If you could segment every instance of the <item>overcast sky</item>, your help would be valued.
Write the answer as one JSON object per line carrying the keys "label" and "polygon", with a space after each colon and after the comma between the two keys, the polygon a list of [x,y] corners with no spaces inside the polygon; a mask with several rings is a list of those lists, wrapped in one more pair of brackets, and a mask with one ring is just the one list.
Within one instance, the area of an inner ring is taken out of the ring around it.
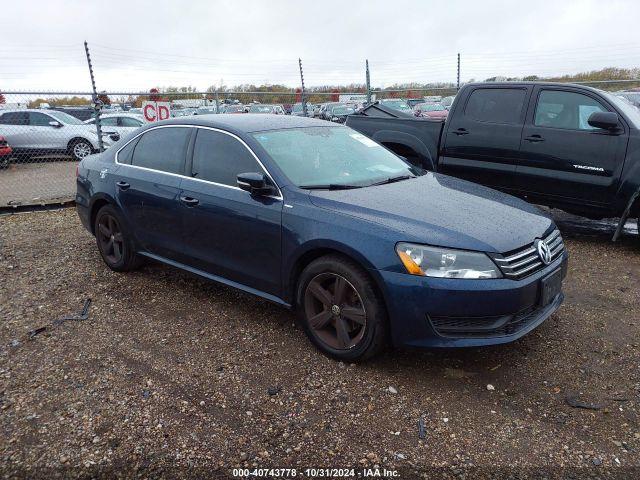
{"label": "overcast sky", "polygon": [[515,76],[571,73],[610,66],[640,67],[639,5],[637,0],[591,1],[548,1],[518,2],[483,0],[410,1],[402,0],[268,0],[240,0],[122,1],[50,0],[42,3],[0,0],[2,40],[0,47],[0,90],[89,90],[90,86],[83,45],[85,39],[90,43],[98,90],[147,91],[151,86],[192,86],[202,89],[214,84],[283,83],[295,88],[299,83],[297,59],[302,57],[306,85],[364,83],[364,59],[370,60],[372,85],[376,87],[405,82],[456,81],[456,53],[461,52],[462,80],[481,80],[496,75]]}

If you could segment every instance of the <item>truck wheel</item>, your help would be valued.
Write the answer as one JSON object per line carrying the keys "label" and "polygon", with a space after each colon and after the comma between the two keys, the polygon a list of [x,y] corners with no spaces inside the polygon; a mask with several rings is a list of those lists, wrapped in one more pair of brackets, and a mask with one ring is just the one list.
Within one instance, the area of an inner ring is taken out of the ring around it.
{"label": "truck wheel", "polygon": [[84,139],[78,139],[70,143],[69,149],[69,153],[75,160],[80,161],[87,156],[93,153],[93,148],[91,144],[88,140]]}
{"label": "truck wheel", "polygon": [[371,357],[380,352],[387,346],[388,330],[387,312],[383,300],[371,278],[365,270],[349,259],[338,255],[327,255],[312,262],[301,273],[298,284],[297,305],[301,318],[301,324],[312,343],[325,354],[336,359],[351,362],[361,361]]}

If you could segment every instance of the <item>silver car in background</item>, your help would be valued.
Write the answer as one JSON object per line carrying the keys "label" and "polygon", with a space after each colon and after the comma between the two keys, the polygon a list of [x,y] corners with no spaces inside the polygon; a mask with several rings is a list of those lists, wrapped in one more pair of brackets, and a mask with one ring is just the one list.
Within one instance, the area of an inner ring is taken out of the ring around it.
{"label": "silver car in background", "polygon": [[[13,149],[14,157],[19,160],[37,156],[56,154],[67,154],[76,160],[80,160],[89,155],[99,150],[98,138],[95,126],[86,124],[80,120],[64,112],[54,110],[32,109],[0,110],[0,135],[6,139]],[[103,132],[103,142],[105,148],[118,139],[116,132],[105,128]]]}
{"label": "silver car in background", "polygon": [[[100,116],[102,131],[117,132],[121,138],[133,132],[146,123],[143,115],[132,114],[126,112],[102,114]],[[92,125],[95,129],[95,117],[84,121],[85,124]]]}

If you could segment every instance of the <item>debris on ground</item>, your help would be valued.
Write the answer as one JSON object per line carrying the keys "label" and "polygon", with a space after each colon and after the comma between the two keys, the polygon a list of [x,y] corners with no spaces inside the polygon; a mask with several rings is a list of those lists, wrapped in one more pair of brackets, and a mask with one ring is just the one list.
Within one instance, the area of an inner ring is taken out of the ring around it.
{"label": "debris on ground", "polygon": [[91,299],[89,298],[85,300],[85,302],[82,311],[77,315],[72,315],[63,317],[59,319],[55,320],[50,324],[39,327],[28,332],[29,339],[35,338],[38,334],[42,333],[48,330],[52,327],[56,327],[62,324],[67,321],[83,321],[88,318],[88,314],[89,308],[91,304]]}
{"label": "debris on ground", "polygon": [[599,403],[592,403],[579,400],[577,395],[572,395],[565,398],[565,402],[570,406],[574,408],[578,408],[592,410],[598,410],[602,409],[606,405]]}

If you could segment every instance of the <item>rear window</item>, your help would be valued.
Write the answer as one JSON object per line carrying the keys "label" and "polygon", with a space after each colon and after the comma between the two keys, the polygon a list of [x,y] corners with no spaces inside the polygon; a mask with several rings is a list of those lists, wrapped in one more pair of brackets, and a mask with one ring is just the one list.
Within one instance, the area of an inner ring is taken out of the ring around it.
{"label": "rear window", "polygon": [[186,154],[186,150],[190,132],[190,128],[172,127],[154,129],[143,134],[137,144],[133,153],[131,164],[135,166],[143,167],[170,173],[182,174]]}
{"label": "rear window", "polygon": [[464,113],[468,117],[481,122],[508,124],[516,124],[520,123],[521,115],[523,111],[526,94],[526,89],[496,88],[479,88],[472,92],[467,102]]}
{"label": "rear window", "polygon": [[29,117],[27,112],[8,112],[0,115],[0,124],[7,125],[28,125],[29,121]]}

